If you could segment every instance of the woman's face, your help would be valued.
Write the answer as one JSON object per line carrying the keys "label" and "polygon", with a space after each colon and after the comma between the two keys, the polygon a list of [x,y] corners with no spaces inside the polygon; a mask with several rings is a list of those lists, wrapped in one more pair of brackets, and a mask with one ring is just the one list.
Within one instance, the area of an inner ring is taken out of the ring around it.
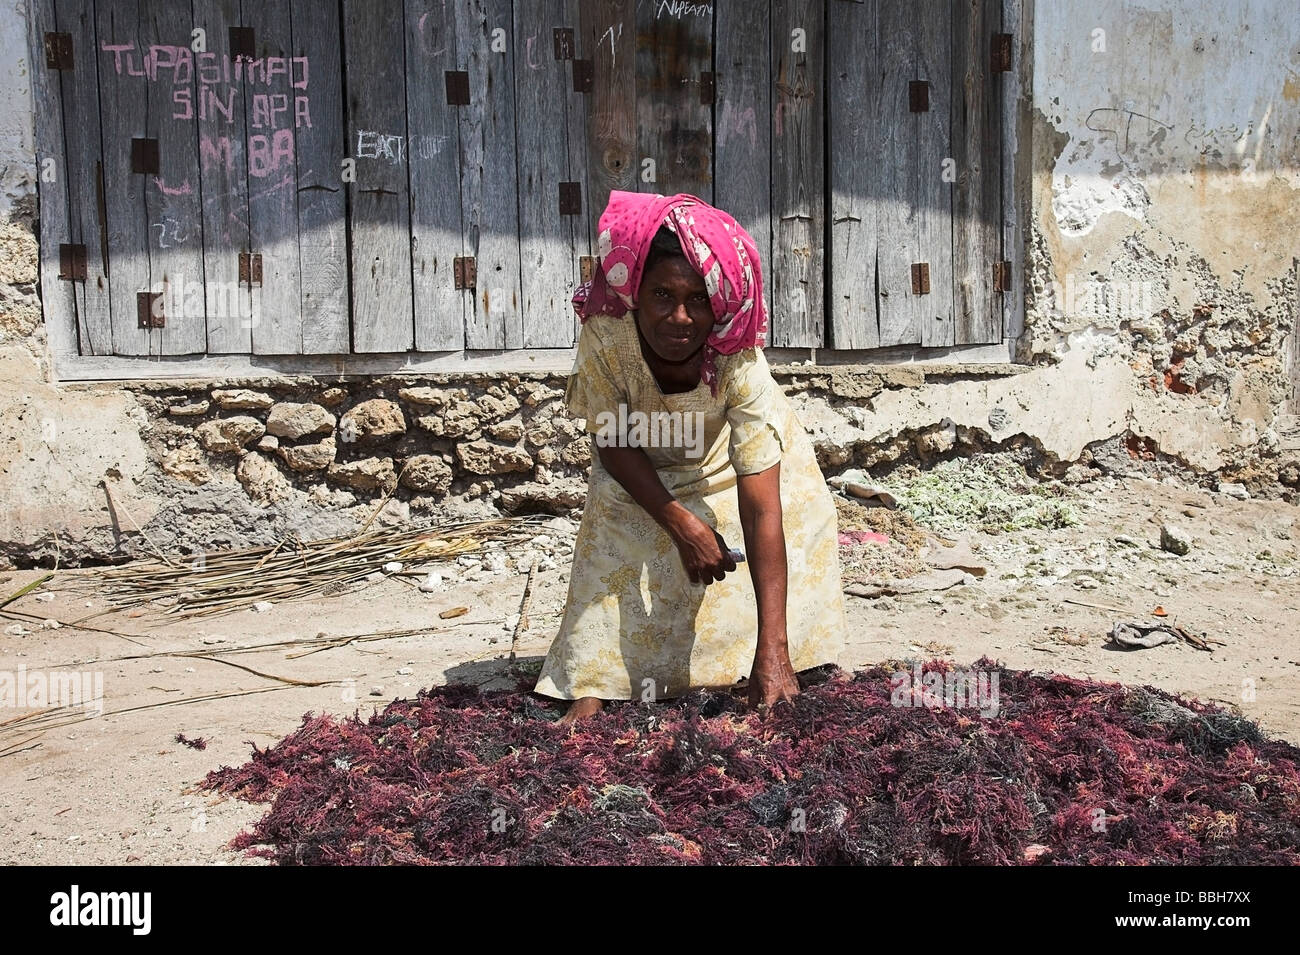
{"label": "woman's face", "polygon": [[683,362],[695,355],[704,345],[715,320],[703,278],[683,256],[672,256],[658,260],[642,277],[638,298],[637,321],[640,331],[654,353],[667,362]]}

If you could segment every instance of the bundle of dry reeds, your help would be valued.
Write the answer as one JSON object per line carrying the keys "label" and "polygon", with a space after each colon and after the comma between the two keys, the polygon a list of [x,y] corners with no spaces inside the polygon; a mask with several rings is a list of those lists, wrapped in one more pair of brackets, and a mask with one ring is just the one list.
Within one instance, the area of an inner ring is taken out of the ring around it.
{"label": "bundle of dry reeds", "polygon": [[171,561],[156,559],[105,570],[94,577],[100,595],[115,607],[124,608],[149,603],[166,605],[165,613],[189,616],[214,615],[248,608],[260,601],[278,602],[340,592],[395,561],[407,567],[414,563],[443,560],[478,550],[488,543],[521,544],[536,534],[545,516],[454,523],[426,529],[404,531],[366,530],[353,536],[328,539],[306,543],[286,538],[275,545],[217,552]]}

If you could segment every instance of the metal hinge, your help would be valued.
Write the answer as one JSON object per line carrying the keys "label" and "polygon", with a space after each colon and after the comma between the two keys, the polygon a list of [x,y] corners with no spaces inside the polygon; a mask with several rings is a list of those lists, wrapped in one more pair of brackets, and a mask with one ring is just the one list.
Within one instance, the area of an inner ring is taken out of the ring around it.
{"label": "metal hinge", "polygon": [[579,215],[582,211],[582,200],[581,183],[574,181],[559,183],[559,215]]}
{"label": "metal hinge", "polygon": [[445,71],[446,99],[447,104],[458,106],[470,104],[470,98],[469,75],[467,71]]}
{"label": "metal hinge", "polygon": [[1007,33],[996,33],[991,35],[991,69],[993,73],[1006,72],[1012,70],[1013,45],[1013,34]]}
{"label": "metal hinge", "polygon": [[1009,261],[1001,261],[993,263],[993,290],[997,292],[1008,292],[1012,290],[1012,284],[1011,280],[1012,270],[1012,263]]}
{"label": "metal hinge", "polygon": [[570,28],[553,28],[553,36],[554,54],[556,60],[570,60],[574,58],[575,45],[574,40],[574,30]]}
{"label": "metal hinge", "polygon": [[911,267],[912,294],[917,295],[930,294],[930,272],[928,263],[913,263]]}
{"label": "metal hinge", "polygon": [[579,257],[580,277],[580,281],[584,283],[592,281],[594,277],[597,263],[597,257],[589,255],[585,255]]}
{"label": "metal hinge", "polygon": [[454,283],[455,289],[474,289],[476,285],[476,257],[468,257],[455,257],[453,263]]}
{"label": "metal hinge", "polygon": [[925,112],[929,111],[929,81],[910,81],[908,89],[909,99],[909,110],[914,113]]}
{"label": "metal hinge", "polygon": [[262,255],[258,253],[240,252],[238,264],[239,283],[248,287],[262,287],[263,278]]}
{"label": "metal hinge", "polygon": [[590,59],[576,59],[572,60],[573,68],[573,92],[586,93],[591,92],[594,87],[594,62]]}
{"label": "metal hinge", "polygon": [[66,72],[74,69],[73,41],[70,33],[54,32],[45,32],[44,37],[44,44],[47,68]]}
{"label": "metal hinge", "polygon": [[87,247],[83,244],[60,244],[59,248],[60,260],[60,268],[59,279],[71,281],[86,281],[88,272],[87,261]]}
{"label": "metal hinge", "polygon": [[155,138],[133,138],[131,142],[131,169],[133,173],[157,175],[160,171],[160,162],[159,141]]}
{"label": "metal hinge", "polygon": [[159,328],[165,327],[165,297],[163,292],[141,291],[137,293],[137,312],[138,328],[144,329]]}
{"label": "metal hinge", "polygon": [[241,57],[251,60],[256,60],[256,46],[254,29],[250,27],[232,26],[228,28],[228,39],[231,59],[237,59]]}

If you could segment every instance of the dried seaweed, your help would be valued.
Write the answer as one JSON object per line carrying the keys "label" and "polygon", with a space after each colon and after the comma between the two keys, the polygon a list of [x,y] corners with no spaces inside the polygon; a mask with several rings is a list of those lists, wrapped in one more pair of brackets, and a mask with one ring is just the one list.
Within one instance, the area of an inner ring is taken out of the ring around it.
{"label": "dried seaweed", "polygon": [[977,665],[999,675],[999,716],[985,719],[977,710],[892,706],[889,668],[847,673],[828,668],[805,675],[805,693],[759,720],[734,693],[700,691],[667,704],[613,704],[572,731],[554,724],[561,707],[526,692],[482,692],[463,686],[440,687],[392,704],[366,720],[307,715],[298,731],[241,766],[210,773],[203,786],[271,806],[265,817],[231,845],[285,864],[473,863],[484,864],[1300,864],[1300,750],[1223,711],[1154,690],[1005,670],[986,660]]}
{"label": "dried seaweed", "polygon": [[193,738],[193,739],[187,737],[182,733],[178,733],[173,740],[178,743],[195,750],[205,750],[207,746],[207,739],[202,737]]}

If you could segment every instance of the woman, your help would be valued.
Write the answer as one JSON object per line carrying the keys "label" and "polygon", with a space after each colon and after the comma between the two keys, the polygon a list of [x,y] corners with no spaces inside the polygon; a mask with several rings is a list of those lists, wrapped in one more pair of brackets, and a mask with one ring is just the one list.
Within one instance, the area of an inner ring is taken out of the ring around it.
{"label": "woman", "polygon": [[569,723],[598,711],[605,700],[666,699],[694,687],[729,685],[748,675],[750,703],[764,708],[799,693],[796,671],[836,661],[845,633],[837,544],[836,512],[806,435],[762,355],[767,325],[758,253],[751,238],[731,216],[688,194],[670,196],[614,191],[599,223],[597,275],[574,294],[574,306],[583,325],[565,399],[569,412],[585,419],[594,444],[589,493],[576,543],[565,615],[536,685],[537,693],[574,701],[564,719]]}

